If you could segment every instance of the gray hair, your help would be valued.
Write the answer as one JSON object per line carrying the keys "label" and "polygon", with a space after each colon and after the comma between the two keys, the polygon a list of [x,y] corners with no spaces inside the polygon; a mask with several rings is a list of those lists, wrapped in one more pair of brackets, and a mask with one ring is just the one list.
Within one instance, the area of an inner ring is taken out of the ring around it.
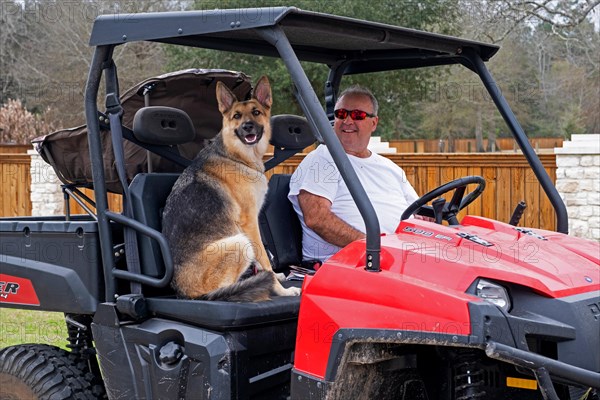
{"label": "gray hair", "polygon": [[350,96],[354,95],[359,96],[365,96],[369,98],[372,104],[373,108],[373,114],[377,115],[378,111],[378,101],[370,90],[366,88],[359,85],[353,85],[343,90],[339,96],[337,101],[338,101],[345,96],[350,95]]}

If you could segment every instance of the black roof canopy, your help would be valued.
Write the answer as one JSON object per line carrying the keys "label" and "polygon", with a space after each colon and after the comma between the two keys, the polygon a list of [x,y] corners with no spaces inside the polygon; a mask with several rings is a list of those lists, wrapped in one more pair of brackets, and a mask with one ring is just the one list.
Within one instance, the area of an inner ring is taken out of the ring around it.
{"label": "black roof canopy", "polygon": [[108,15],[98,17],[94,24],[90,41],[91,46],[123,44],[134,41],[153,41],[275,57],[279,56],[276,48],[263,39],[255,30],[277,25],[281,27],[300,60],[316,62],[332,65],[343,60],[351,61],[354,69],[346,72],[368,72],[397,68],[406,68],[457,63],[456,55],[468,47],[473,49],[486,62],[499,50],[498,46],[379,23],[302,10],[294,7],[268,7],[235,9]]}

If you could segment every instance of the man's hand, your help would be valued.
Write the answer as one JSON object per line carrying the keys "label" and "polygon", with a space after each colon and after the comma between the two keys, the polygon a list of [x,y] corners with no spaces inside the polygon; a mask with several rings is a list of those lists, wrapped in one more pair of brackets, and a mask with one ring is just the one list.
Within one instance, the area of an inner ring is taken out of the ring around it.
{"label": "man's hand", "polygon": [[356,240],[364,238],[365,234],[355,229],[337,216],[331,210],[331,202],[326,198],[310,193],[302,189],[298,195],[298,201],[303,214],[306,225],[326,241],[339,247],[343,247]]}

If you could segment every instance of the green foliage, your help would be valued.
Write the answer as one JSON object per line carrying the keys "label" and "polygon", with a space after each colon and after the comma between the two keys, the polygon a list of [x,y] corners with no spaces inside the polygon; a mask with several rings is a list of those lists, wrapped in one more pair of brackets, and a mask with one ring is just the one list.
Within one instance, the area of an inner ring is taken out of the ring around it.
{"label": "green foliage", "polygon": [[563,111],[560,115],[559,124],[560,132],[565,139],[570,140],[572,134],[584,134],[586,130],[585,126],[583,123],[583,113],[580,106],[572,104],[569,108]]}
{"label": "green foliage", "polygon": [[[299,0],[293,4],[302,9],[359,18],[424,30],[431,30],[438,33],[451,34],[458,34],[458,0],[443,0],[402,1],[384,0],[378,2],[375,8],[372,3],[361,1],[315,1]],[[416,107],[415,99],[419,99],[427,86],[433,79],[433,72],[427,69],[422,70],[398,71],[345,78],[341,88],[354,84],[360,84],[371,89],[381,104],[378,134],[386,138],[414,136],[421,121],[421,117]],[[274,100],[273,113],[287,113],[302,114],[293,95],[293,85],[281,60],[264,57],[251,56],[200,49],[192,49],[180,47],[172,47],[167,50],[168,67],[173,70],[187,68],[222,68],[242,71],[251,76],[256,81],[261,75],[267,75],[273,84]],[[202,10],[211,10],[217,8],[270,7],[281,3],[272,1],[237,1],[226,0],[216,2],[196,1],[191,7]],[[328,72],[327,66],[308,63],[302,64],[315,91],[323,103],[324,86]]]}

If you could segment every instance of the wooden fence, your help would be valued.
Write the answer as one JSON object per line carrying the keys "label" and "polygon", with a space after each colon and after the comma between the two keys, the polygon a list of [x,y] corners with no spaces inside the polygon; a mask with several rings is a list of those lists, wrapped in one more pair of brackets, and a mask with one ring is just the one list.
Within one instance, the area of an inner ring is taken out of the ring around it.
{"label": "wooden fence", "polygon": [[32,210],[30,196],[31,177],[30,170],[30,156],[22,153],[0,153],[0,174],[1,178],[0,193],[0,216],[30,215]]}
{"label": "wooden fence", "polygon": [[[395,140],[389,141],[390,148],[396,148],[398,153],[436,153],[440,152],[440,139],[410,139],[408,140]],[[557,147],[562,147],[563,138],[530,138],[529,140],[534,148],[547,149]],[[455,152],[462,152],[471,153],[476,152],[476,139],[456,139],[454,142]],[[516,141],[512,138],[496,138],[497,150],[507,151],[516,149]],[[444,153],[448,152],[449,146],[448,140],[441,140]],[[483,142],[484,148],[487,148],[488,142],[486,138]]]}
{"label": "wooden fence", "polygon": [[[556,218],[552,207],[522,154],[508,153],[437,154],[394,154],[386,156],[403,168],[418,193],[423,194],[440,185],[454,179],[469,175],[480,175],[486,180],[487,186],[482,196],[461,213],[460,217],[467,213],[508,222],[514,208],[519,201],[524,200],[528,205],[520,225],[551,230],[555,228]],[[29,156],[21,154],[1,154],[0,159],[0,170],[2,174],[2,185],[0,193],[0,216],[31,215],[30,193]],[[269,176],[273,173],[292,173],[306,155],[301,154],[293,157],[278,166],[267,174]],[[556,160],[554,154],[539,154],[540,160],[553,181],[556,181]],[[121,196],[112,194],[109,197],[109,207],[117,212],[121,208]],[[82,209],[72,201],[71,206],[72,213],[83,213]],[[86,190],[86,194],[93,196],[93,192]]]}
{"label": "wooden fence", "polygon": [[[474,175],[482,176],[486,181],[486,188],[482,196],[461,213],[460,217],[467,214],[479,215],[501,221],[508,222],[516,205],[522,200],[526,201],[527,206],[520,225],[530,227],[554,230],[556,225],[556,217],[550,202],[541,187],[525,158],[519,154],[490,154],[481,153],[468,155],[450,154],[397,155],[390,158],[398,164],[403,167],[409,180],[414,186],[418,193],[422,194],[444,183],[463,176]],[[552,182],[556,182],[556,158],[554,154],[539,154],[542,164],[550,176]]]}
{"label": "wooden fence", "polygon": [[30,145],[12,144],[0,144],[0,154],[26,154],[28,150],[30,150],[34,148]]}

